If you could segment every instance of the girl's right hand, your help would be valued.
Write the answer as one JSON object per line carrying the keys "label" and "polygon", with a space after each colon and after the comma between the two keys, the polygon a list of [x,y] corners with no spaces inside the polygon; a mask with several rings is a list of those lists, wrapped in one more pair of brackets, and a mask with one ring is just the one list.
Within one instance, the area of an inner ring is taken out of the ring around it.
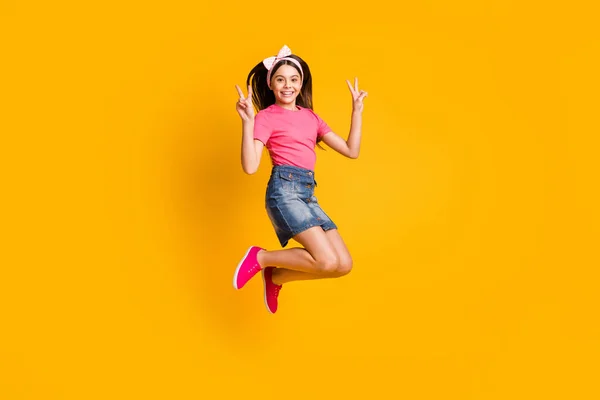
{"label": "girl's right hand", "polygon": [[237,90],[240,98],[236,104],[236,109],[238,113],[244,122],[249,122],[254,120],[254,107],[252,101],[252,89],[250,85],[248,87],[248,95],[249,96],[245,97],[240,87],[236,85]]}

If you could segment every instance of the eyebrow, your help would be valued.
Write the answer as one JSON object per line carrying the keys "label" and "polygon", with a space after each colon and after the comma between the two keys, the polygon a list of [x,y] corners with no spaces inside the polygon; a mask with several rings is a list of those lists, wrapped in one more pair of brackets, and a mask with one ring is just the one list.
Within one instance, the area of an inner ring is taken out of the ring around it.
{"label": "eyebrow", "polygon": [[[295,75],[291,75],[290,78],[297,77],[299,78],[300,76],[297,74],[293,74]],[[278,74],[279,75],[275,75],[274,78],[281,77],[285,77],[284,75]]]}

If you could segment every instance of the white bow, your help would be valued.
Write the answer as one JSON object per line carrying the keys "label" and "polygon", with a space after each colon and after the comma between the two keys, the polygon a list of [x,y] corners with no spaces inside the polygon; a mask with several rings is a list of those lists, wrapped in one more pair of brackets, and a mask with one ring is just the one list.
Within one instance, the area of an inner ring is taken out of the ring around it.
{"label": "white bow", "polygon": [[275,64],[279,61],[288,56],[292,54],[292,53],[288,46],[284,45],[280,50],[276,56],[269,57],[263,60],[263,64],[269,71],[273,66]]}

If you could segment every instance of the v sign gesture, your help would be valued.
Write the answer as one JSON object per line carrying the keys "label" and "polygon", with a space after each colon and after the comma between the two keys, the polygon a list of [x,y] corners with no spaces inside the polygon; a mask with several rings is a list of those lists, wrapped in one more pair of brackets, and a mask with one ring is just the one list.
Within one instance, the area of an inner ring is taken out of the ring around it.
{"label": "v sign gesture", "polygon": [[353,112],[359,112],[359,113],[363,111],[363,99],[367,96],[367,92],[363,90],[359,91],[358,84],[358,78],[355,78],[354,85],[353,87],[349,80],[346,81],[351,92],[353,100]]}
{"label": "v sign gesture", "polygon": [[350,132],[347,139],[345,139],[338,135],[332,132],[328,133],[323,136],[323,140],[325,143],[336,151],[345,156],[351,158],[358,158],[360,152],[362,131],[362,122],[363,100],[367,96],[367,92],[358,88],[358,78],[355,78],[353,86],[349,80],[346,80],[351,93],[353,102],[350,128]]}
{"label": "v sign gesture", "polygon": [[236,85],[237,90],[240,98],[236,104],[236,109],[240,116],[244,122],[253,121],[254,119],[254,107],[252,101],[252,89],[250,85],[248,87],[248,95],[249,96],[245,97],[240,87]]}

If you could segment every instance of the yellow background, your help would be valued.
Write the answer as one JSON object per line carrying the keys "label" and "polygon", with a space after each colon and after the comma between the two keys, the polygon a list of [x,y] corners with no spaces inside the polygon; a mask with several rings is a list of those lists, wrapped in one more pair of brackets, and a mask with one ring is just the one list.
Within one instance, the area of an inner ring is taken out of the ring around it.
{"label": "yellow background", "polygon": [[[161,2],[0,2],[2,73],[2,249],[0,284],[0,399],[278,399],[378,398],[389,399],[599,399],[600,354],[598,224],[598,35],[596,10],[584,2],[450,1],[404,2],[393,6],[378,2],[187,2],[177,0]],[[358,160],[347,160],[330,150],[317,152],[317,197],[339,227],[354,257],[355,270],[343,279],[293,283],[284,286],[277,315],[265,312],[259,278],[239,292],[230,286],[233,269],[250,244],[279,247],[262,205],[270,165],[266,153],[257,175],[245,176],[240,165],[241,122],[235,110],[235,84],[243,85],[250,69],[263,58],[275,54],[284,43],[308,62],[313,72],[315,109],[341,136],[348,133],[351,102],[345,80],[356,76],[369,95],[365,102],[362,154]]]}

